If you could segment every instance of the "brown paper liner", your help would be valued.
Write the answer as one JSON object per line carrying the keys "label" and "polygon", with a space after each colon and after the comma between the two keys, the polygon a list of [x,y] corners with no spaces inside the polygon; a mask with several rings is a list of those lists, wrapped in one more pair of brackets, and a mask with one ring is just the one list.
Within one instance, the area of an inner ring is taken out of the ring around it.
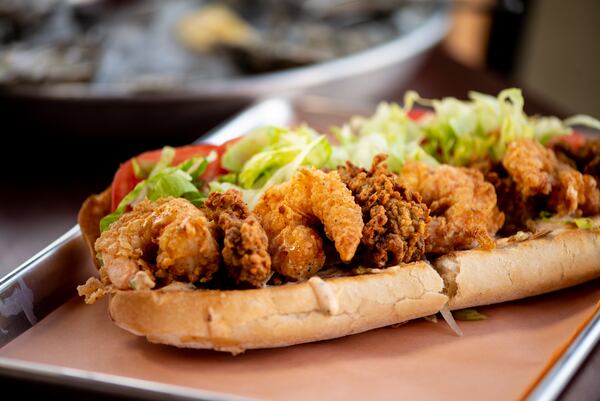
{"label": "brown paper liner", "polygon": [[582,321],[567,341],[554,352],[542,370],[534,381],[528,387],[520,399],[523,400],[527,399],[557,362],[564,354],[579,335],[592,320],[600,308],[600,301],[599,301],[589,315],[589,316]]}
{"label": "brown paper liner", "polygon": [[551,294],[477,309],[488,316],[487,320],[459,323],[465,335],[459,338],[441,321],[436,324],[420,319],[395,328],[385,328],[338,339],[278,349],[249,351],[237,356],[210,351],[178,349],[172,347],[152,344],[120,329],[111,323],[107,315],[105,301],[88,307],[79,299],[73,299],[51,314],[37,325],[0,350],[0,356],[51,364],[271,400],[299,400],[322,399],[346,401],[371,399],[390,400],[517,400],[539,375],[556,352],[572,335],[573,330],[589,316],[600,296],[600,280]]}

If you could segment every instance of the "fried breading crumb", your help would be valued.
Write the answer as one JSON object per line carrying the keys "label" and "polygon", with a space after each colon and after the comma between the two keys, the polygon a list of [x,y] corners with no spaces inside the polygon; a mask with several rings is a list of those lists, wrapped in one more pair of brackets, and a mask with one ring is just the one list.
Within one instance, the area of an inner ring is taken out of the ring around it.
{"label": "fried breading crumb", "polygon": [[110,292],[109,287],[102,283],[98,278],[94,277],[90,277],[84,284],[77,286],[77,291],[79,296],[85,296],[85,304],[93,304],[97,301],[101,299]]}

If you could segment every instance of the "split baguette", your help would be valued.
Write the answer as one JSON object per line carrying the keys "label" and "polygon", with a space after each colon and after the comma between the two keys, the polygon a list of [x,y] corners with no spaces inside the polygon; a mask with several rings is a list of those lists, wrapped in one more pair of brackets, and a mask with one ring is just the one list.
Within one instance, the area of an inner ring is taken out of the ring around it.
{"label": "split baguette", "polygon": [[449,300],[443,293],[443,280],[427,262],[418,262],[407,266],[390,268],[378,273],[357,276],[322,279],[313,276],[308,282],[248,290],[217,291],[213,290],[175,291],[148,290],[142,291],[119,291],[111,297],[109,304],[109,315],[118,326],[135,334],[146,336],[148,341],[190,348],[209,348],[237,353],[246,349],[278,347],[339,337],[374,329],[437,313]]}
{"label": "split baguette", "polygon": [[[456,309],[508,301],[560,289],[600,277],[600,232],[596,230],[564,229],[559,228],[540,238],[506,244],[491,251],[471,250],[451,253],[436,260],[433,267],[426,261],[393,267],[370,274],[322,279],[314,276],[307,282],[258,289],[221,291],[211,290],[119,290],[110,296],[109,313],[116,325],[137,335],[146,336],[149,341],[189,348],[206,348],[237,353],[246,349],[278,347],[339,337],[398,323],[436,313],[445,306]],[[93,244],[99,233],[97,229],[99,221],[109,207],[111,198],[109,189],[103,193],[90,197],[83,205],[79,215],[79,222],[84,237],[93,254]]]}

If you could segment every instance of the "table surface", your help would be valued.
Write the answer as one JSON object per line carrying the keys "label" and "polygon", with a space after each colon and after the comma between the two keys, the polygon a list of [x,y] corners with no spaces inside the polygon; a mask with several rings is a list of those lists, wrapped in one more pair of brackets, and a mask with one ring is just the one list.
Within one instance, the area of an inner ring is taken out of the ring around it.
{"label": "table surface", "polygon": [[[28,169],[26,177],[3,174],[0,183],[4,196],[0,196],[0,278],[34,254],[75,224],[78,208],[88,194],[100,191],[110,183],[112,173],[117,166],[94,164],[71,170],[64,170],[64,158],[68,158],[73,145],[91,153],[99,149],[92,143],[73,143],[73,138],[62,138],[58,137],[57,142],[47,149],[38,150],[34,162],[38,162],[37,174],[32,174]],[[401,101],[405,90],[413,89],[426,97],[454,96],[464,98],[470,89],[493,94],[512,84],[488,72],[476,70],[460,64],[454,60],[441,48],[436,48],[419,71],[408,83],[395,86],[389,99]],[[559,400],[600,400],[600,343],[563,394]],[[49,386],[0,379],[0,385],[18,387],[21,394],[25,392],[35,396],[44,393],[46,399],[78,399],[81,394]],[[528,113],[564,115],[564,111],[554,108],[548,100],[541,100],[525,89],[526,109]],[[15,127],[14,138],[23,138],[28,134],[27,141],[48,143],[43,137],[46,133],[38,131],[32,139],[30,133],[20,132]],[[149,148],[138,141],[126,141],[128,147],[125,151],[133,154]],[[102,395],[85,394],[86,399],[103,399]],[[17,147],[27,146],[26,141],[15,139]]]}

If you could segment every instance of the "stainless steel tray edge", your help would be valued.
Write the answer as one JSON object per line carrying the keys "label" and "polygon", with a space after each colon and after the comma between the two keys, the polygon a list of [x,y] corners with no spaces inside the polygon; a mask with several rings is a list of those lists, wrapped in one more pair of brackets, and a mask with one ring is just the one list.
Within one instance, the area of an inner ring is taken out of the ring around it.
{"label": "stainless steel tray edge", "polygon": [[52,311],[68,300],[75,292],[75,287],[94,273],[89,255],[85,250],[77,224],[52,243],[0,280],[0,348],[28,329]]}
{"label": "stainless steel tray edge", "polygon": [[179,386],[171,385],[150,381],[88,371],[77,369],[67,368],[0,357],[0,375],[20,379],[34,380],[44,383],[61,385],[73,388],[128,397],[133,397],[161,401],[166,399],[173,400],[250,401],[255,399]]}
{"label": "stainless steel tray edge", "polygon": [[598,310],[590,321],[577,336],[562,355],[556,362],[526,399],[528,401],[549,401],[556,400],[562,393],[579,368],[596,345],[600,340],[600,310]]}

